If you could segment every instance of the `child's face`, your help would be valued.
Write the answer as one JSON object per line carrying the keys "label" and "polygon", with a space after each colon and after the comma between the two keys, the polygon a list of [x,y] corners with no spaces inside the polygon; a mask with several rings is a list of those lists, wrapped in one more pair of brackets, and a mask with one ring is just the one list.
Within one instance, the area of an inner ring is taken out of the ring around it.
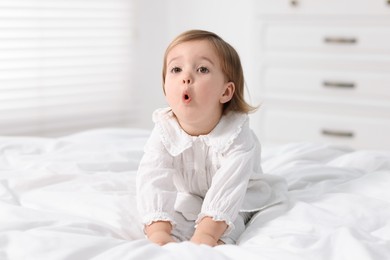
{"label": "child's face", "polygon": [[227,81],[222,71],[219,59],[212,45],[205,39],[200,41],[191,41],[182,43],[177,45],[168,53],[166,63],[167,70],[165,77],[165,92],[167,101],[178,119],[180,123],[193,124],[200,124],[208,120],[218,120],[222,114],[223,104],[230,100],[234,91],[234,84]]}

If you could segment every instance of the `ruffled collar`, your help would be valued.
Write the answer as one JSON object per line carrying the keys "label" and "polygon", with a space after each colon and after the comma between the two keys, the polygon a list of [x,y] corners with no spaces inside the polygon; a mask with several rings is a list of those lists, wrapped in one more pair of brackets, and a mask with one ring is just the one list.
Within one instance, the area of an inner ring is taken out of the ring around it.
{"label": "ruffled collar", "polygon": [[214,151],[222,153],[225,152],[232,144],[241,131],[244,124],[248,124],[248,115],[242,113],[230,112],[222,117],[216,127],[207,135],[193,136],[188,135],[180,126],[173,113],[170,107],[166,108],[158,109],[153,113],[153,120],[161,136],[162,141],[166,149],[172,156],[176,156],[192,146],[193,142],[201,138],[208,146],[213,147]]}

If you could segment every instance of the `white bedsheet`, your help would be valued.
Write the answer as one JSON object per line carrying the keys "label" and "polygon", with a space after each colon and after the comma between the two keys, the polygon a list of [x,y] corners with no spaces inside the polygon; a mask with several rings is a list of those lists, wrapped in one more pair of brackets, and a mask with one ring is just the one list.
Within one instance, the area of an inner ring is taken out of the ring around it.
{"label": "white bedsheet", "polygon": [[149,133],[144,131],[123,129],[101,129],[56,139],[0,137],[0,259],[37,259],[41,260],[72,259],[247,259],[271,259],[292,260],[296,259],[325,260],[353,259],[386,260],[390,258],[390,151],[355,151],[345,148],[303,143],[263,148],[263,169],[267,173],[286,177],[289,186],[288,203],[275,206],[257,214],[252,220],[237,245],[225,245],[216,247],[200,246],[188,242],[174,243],[161,247],[150,243],[144,238],[136,209],[135,190],[135,176],[138,163],[142,155],[142,148]]}

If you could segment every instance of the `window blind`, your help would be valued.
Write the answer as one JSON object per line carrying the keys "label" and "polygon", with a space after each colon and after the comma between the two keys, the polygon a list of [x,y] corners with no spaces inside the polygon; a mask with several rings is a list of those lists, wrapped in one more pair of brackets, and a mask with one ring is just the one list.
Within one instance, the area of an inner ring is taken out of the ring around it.
{"label": "window blind", "polygon": [[123,126],[132,121],[131,68],[134,29],[133,24],[134,8],[131,0],[0,0],[0,135],[27,135],[54,136],[99,127]]}

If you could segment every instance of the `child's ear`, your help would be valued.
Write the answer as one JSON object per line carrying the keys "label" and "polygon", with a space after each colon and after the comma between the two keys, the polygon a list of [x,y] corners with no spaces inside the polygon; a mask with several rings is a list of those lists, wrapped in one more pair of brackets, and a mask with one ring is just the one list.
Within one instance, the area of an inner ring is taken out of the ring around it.
{"label": "child's ear", "polygon": [[220,99],[220,103],[224,104],[225,103],[229,102],[232,98],[235,90],[235,84],[232,82],[227,82],[225,86],[225,90]]}

